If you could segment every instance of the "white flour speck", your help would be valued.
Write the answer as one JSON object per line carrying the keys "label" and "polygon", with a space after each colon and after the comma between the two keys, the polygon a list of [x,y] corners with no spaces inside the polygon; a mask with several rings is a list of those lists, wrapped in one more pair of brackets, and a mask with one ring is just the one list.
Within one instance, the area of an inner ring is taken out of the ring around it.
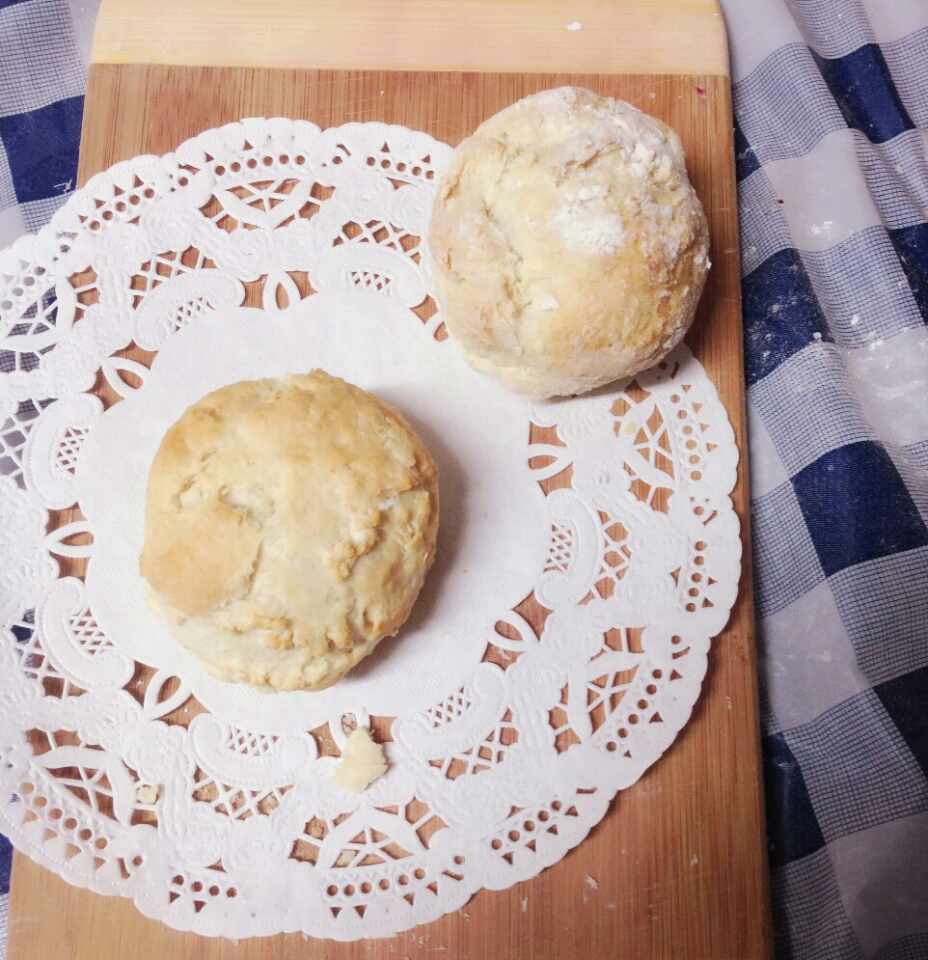
{"label": "white flour speck", "polygon": [[623,221],[617,213],[611,213],[591,208],[586,199],[579,196],[568,201],[551,219],[551,225],[558,229],[565,247],[573,250],[608,255],[616,252],[623,243],[625,234]]}
{"label": "white flour speck", "polygon": [[588,874],[584,878],[584,882],[588,888],[595,891],[599,889],[599,882],[595,878]]}
{"label": "white flour speck", "polygon": [[851,316],[850,321],[850,325],[853,327],[859,325],[860,321],[860,316],[856,313]]}
{"label": "white flour speck", "polygon": [[809,228],[810,233],[814,236],[829,235],[833,226],[833,221],[827,220],[820,224],[811,224]]}
{"label": "white flour speck", "polygon": [[693,855],[691,858],[689,863],[690,867],[694,867],[698,865],[699,859],[697,855]]}
{"label": "white flour speck", "polygon": [[571,32],[575,32],[581,30],[583,26],[581,22],[577,21],[572,21],[566,25],[566,29]]}
{"label": "white flour speck", "polygon": [[547,311],[556,310],[560,305],[558,300],[550,294],[545,293],[533,299],[533,305],[541,310]]}
{"label": "white flour speck", "polygon": [[521,901],[521,912],[525,913],[528,909],[528,904],[529,902],[528,897],[523,897]]}
{"label": "white flour speck", "polygon": [[813,334],[813,338],[816,342],[820,342],[822,339],[822,334],[819,332],[814,332]]}

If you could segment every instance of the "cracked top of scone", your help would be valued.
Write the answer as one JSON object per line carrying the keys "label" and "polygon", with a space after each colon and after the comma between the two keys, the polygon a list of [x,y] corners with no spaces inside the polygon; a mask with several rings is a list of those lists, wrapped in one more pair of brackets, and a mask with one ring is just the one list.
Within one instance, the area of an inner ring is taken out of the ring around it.
{"label": "cracked top of scone", "polygon": [[284,690],[317,689],[330,685],[373,650],[382,637],[394,635],[407,618],[434,557],[438,523],[438,473],[429,451],[397,410],[361,389],[318,370],[308,374],[236,383],[209,394],[188,409],[166,434],[151,467],[147,494],[145,540],[140,566],[155,606],[168,621],[173,635],[219,678]]}
{"label": "cracked top of scone", "polygon": [[709,267],[707,226],[703,210],[687,176],[684,153],[677,135],[667,125],[626,103],[573,87],[563,87],[528,96],[488,119],[458,146],[436,192],[428,238],[442,311],[450,332],[475,368],[493,375],[515,390],[536,397],[575,395],[637,372],[657,362],[682,339],[693,318]]}

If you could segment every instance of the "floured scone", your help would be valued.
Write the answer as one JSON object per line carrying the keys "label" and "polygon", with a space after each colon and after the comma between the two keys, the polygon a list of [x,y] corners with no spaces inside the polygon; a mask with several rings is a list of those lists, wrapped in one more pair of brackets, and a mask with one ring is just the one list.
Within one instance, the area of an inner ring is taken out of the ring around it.
{"label": "floured scone", "polygon": [[459,145],[438,188],[428,237],[446,326],[476,369],[493,374],[513,389],[537,397],[579,394],[655,364],[680,341],[691,324],[709,267],[707,226],[702,207],[690,184],[679,138],[669,127],[628,104],[573,86],[527,96],[489,119]]}
{"label": "floured scone", "polygon": [[176,639],[198,657],[218,678],[284,690],[317,689],[330,685],[372,651],[381,638],[394,635],[407,618],[434,557],[438,523],[437,468],[424,445],[397,410],[361,389],[318,370],[305,375],[237,383],[217,390],[191,406],[167,432],[151,467],[147,496],[145,540],[140,566],[158,610],[167,618]]}

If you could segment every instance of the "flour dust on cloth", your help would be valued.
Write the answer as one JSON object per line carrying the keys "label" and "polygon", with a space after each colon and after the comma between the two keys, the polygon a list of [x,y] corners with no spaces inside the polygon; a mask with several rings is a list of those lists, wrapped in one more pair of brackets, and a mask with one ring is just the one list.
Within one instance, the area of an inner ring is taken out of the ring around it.
{"label": "flour dust on cloth", "polygon": [[776,954],[808,960],[928,958],[928,741],[925,721],[928,698],[928,413],[928,175],[924,150],[928,128],[928,5],[922,2],[816,0],[801,3],[724,1],[732,48],[741,231],[746,364],[751,449],[753,530]]}

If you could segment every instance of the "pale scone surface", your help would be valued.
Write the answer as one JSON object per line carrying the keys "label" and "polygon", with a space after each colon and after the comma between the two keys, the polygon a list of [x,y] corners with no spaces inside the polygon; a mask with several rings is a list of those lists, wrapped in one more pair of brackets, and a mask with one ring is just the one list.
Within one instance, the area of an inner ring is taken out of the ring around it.
{"label": "pale scone surface", "polygon": [[435,197],[429,239],[441,303],[448,327],[475,367],[494,374],[517,391],[540,397],[580,393],[652,365],[678,343],[691,323],[709,266],[707,228],[702,207],[690,184],[679,139],[669,127],[628,104],[580,88],[564,87],[529,96],[490,118],[457,148]]}
{"label": "pale scone surface", "polygon": [[190,407],[166,434],[150,470],[146,509],[145,543],[140,565],[156,607],[169,621],[173,634],[219,678],[285,690],[327,687],[370,652],[383,637],[393,635],[407,618],[434,556],[438,522],[437,469],[424,445],[396,409],[358,388],[318,370],[308,374],[237,383],[212,392]]}

